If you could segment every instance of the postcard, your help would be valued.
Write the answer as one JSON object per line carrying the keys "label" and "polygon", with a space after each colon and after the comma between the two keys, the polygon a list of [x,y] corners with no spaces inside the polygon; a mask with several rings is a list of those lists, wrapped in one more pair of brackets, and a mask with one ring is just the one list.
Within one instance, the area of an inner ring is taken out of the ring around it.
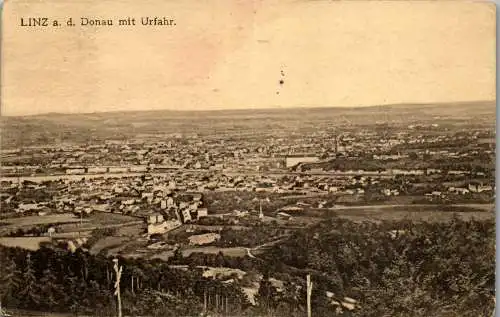
{"label": "postcard", "polygon": [[496,7],[492,1],[393,1],[257,0],[172,1],[92,0],[8,0],[3,3],[1,24],[0,287],[0,316],[371,316],[495,316]]}

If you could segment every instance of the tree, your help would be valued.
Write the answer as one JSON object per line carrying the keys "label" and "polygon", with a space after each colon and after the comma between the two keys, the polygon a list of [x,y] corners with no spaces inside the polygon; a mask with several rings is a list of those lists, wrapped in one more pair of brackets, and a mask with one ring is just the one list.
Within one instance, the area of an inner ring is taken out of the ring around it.
{"label": "tree", "polygon": [[42,307],[52,312],[59,304],[61,299],[64,299],[63,291],[61,286],[58,282],[54,269],[50,262],[48,266],[43,272],[43,276],[40,280],[40,295],[43,300]]}
{"label": "tree", "polygon": [[18,269],[16,264],[13,259],[4,259],[2,254],[1,256],[0,285],[0,303],[10,303],[14,300],[14,296],[16,291],[19,287],[21,282],[19,276],[20,278],[20,273]]}
{"label": "tree", "polygon": [[70,271],[65,281],[66,282],[65,293],[68,295],[67,300],[67,304],[69,308],[74,314],[78,314],[78,313],[81,309],[81,307],[78,288],[78,279],[72,271]]}
{"label": "tree", "polygon": [[19,299],[21,299],[24,307],[29,307],[31,308],[40,306],[41,299],[39,290],[39,286],[36,279],[35,272],[31,258],[31,253],[27,253],[26,260],[25,269],[22,275],[22,285],[20,286],[20,290],[18,294]]}
{"label": "tree", "polygon": [[215,262],[216,262],[216,266],[220,267],[224,267],[226,263],[223,252],[221,251],[220,250],[216,257]]}
{"label": "tree", "polygon": [[262,307],[268,311],[276,306],[277,292],[276,288],[272,284],[268,272],[265,272],[260,283],[258,291],[256,298],[258,305]]}

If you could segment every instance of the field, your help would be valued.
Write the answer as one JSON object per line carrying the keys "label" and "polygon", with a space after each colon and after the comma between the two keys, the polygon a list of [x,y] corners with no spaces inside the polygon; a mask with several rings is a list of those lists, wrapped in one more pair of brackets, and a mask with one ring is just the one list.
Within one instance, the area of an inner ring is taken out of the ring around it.
{"label": "field", "polygon": [[347,219],[358,222],[367,221],[396,221],[405,219],[415,221],[438,222],[448,221],[455,217],[465,220],[471,219],[482,220],[488,220],[495,219],[494,205],[481,205],[482,210],[476,206],[450,206],[430,205],[386,206],[353,206],[344,208],[332,209],[331,214]]}
{"label": "field", "polygon": [[31,229],[39,226],[56,225],[63,225],[67,224],[71,226],[77,226],[79,222],[85,223],[89,220],[85,219],[81,219],[74,215],[69,213],[63,214],[58,214],[42,216],[32,216],[12,218],[3,219],[0,223],[0,235],[7,235],[17,230],[22,229],[22,230]]}
{"label": "field", "polygon": [[[45,224],[68,223],[76,223],[80,222],[80,218],[70,213],[65,213],[63,214],[58,214],[42,216],[31,216],[15,218],[4,219],[1,223],[10,226],[14,226],[19,227],[37,225]],[[87,219],[83,219],[84,222],[88,221]]]}
{"label": "field", "polygon": [[143,223],[143,219],[139,218],[120,214],[96,212],[85,218],[86,222],[81,226],[76,224],[69,224],[61,226],[61,230],[65,231],[86,230],[98,229],[108,228],[119,227],[130,224],[130,225],[135,224]]}
{"label": "field", "polygon": [[[382,205],[360,206],[338,206],[331,208],[306,210],[295,215],[288,220],[265,217],[263,224],[270,229],[274,227],[278,230],[292,232],[313,226],[322,221],[336,217],[360,223],[367,222],[376,223],[409,220],[416,222],[438,223],[447,222],[455,218],[466,220],[495,220],[494,204],[471,204],[469,205]],[[222,252],[225,256],[236,257],[244,257],[249,255],[247,248],[237,243],[233,244],[214,245],[198,246],[182,246],[190,235],[198,234],[207,231],[232,230],[243,239],[237,241],[248,241],[257,228],[243,225],[191,225],[176,229],[164,235],[164,243],[170,244],[170,248],[151,249],[147,247],[148,243],[144,236],[144,224],[135,224],[118,227],[112,236],[101,237],[93,244],[90,250],[92,254],[104,252],[109,255],[115,255],[119,254],[126,257],[167,260],[174,255],[173,244],[181,243],[182,256],[187,257],[194,253],[215,254]],[[94,223],[110,224],[122,221],[128,221],[135,218],[113,214],[95,214],[90,220]],[[253,248],[250,256],[259,256],[264,250],[260,248]],[[273,238],[268,239],[260,237],[265,241]]]}
{"label": "field", "polygon": [[108,249],[119,246],[128,240],[129,239],[125,237],[121,237],[110,236],[103,238],[98,241],[92,246],[90,250],[91,254],[97,254],[106,249]]}
{"label": "field", "polygon": [[0,223],[0,235],[6,235],[20,229],[27,230],[41,226],[49,226],[51,225],[57,228],[57,233],[68,233],[80,231],[91,231],[95,229],[112,228],[119,228],[123,226],[134,225],[139,225],[144,222],[141,218],[109,213],[94,213],[87,217],[81,219],[76,215],[69,213],[62,214],[57,214],[42,216],[32,216],[12,218],[3,219]]}
{"label": "field", "polygon": [[0,240],[0,245],[8,247],[17,247],[25,249],[34,251],[39,249],[40,247],[40,243],[45,242],[50,242],[52,238],[48,237],[1,237]]}

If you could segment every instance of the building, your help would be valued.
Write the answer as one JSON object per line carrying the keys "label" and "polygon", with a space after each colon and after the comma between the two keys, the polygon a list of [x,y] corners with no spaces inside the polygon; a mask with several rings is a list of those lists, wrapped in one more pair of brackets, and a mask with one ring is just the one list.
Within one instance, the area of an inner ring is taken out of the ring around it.
{"label": "building", "polygon": [[124,173],[128,172],[128,168],[126,167],[116,167],[112,166],[114,167],[108,167],[108,171],[111,173]]}
{"label": "building", "polygon": [[493,187],[489,185],[475,184],[469,184],[468,187],[469,191],[472,192],[480,193],[486,191],[492,191],[493,189]]}
{"label": "building", "polygon": [[190,210],[188,209],[183,209],[182,212],[182,217],[184,222],[187,222],[192,220],[191,213],[190,215]]}
{"label": "building", "polygon": [[206,208],[199,208],[197,211],[197,217],[198,219],[202,217],[207,217],[208,215],[208,209]]}
{"label": "building", "polygon": [[90,167],[86,170],[88,170],[88,173],[92,174],[105,173],[107,172],[107,168],[105,167],[100,167],[96,166],[94,167]]}
{"label": "building", "polygon": [[148,224],[155,224],[162,223],[164,220],[164,218],[162,214],[156,213],[155,214],[149,215],[147,220],[148,222]]}
{"label": "building", "polygon": [[85,168],[70,168],[66,169],[66,174],[71,175],[85,174]]}
{"label": "building", "polygon": [[133,166],[130,166],[130,172],[147,172],[148,168],[147,166],[137,165]]}

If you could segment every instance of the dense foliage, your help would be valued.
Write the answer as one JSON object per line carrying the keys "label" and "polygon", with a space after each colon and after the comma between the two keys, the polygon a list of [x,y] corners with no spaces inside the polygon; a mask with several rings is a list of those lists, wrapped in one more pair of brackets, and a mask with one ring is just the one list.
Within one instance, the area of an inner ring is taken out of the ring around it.
{"label": "dense foliage", "polygon": [[312,230],[299,232],[285,243],[275,246],[269,254],[275,263],[281,263],[316,272],[316,279],[322,282],[333,291],[344,293],[361,300],[363,308],[356,313],[363,316],[465,316],[484,316],[493,309],[492,290],[494,285],[495,261],[495,225],[493,221],[465,221],[454,219],[448,223],[414,223],[409,221],[381,223],[356,223],[338,219],[322,222]]}
{"label": "dense foliage", "polygon": [[[22,249],[0,247],[1,282],[0,287],[0,294],[3,306],[15,308],[56,312],[65,312],[70,311],[76,314],[83,313],[95,316],[114,316],[116,311],[115,299],[113,295],[114,273],[111,259],[91,255],[80,250],[74,253],[58,251],[42,247],[39,251],[30,252]],[[189,316],[198,314],[203,309],[202,305],[204,296],[213,299],[206,304],[208,308],[215,308],[214,297],[227,298],[232,305],[227,308],[230,313],[248,305],[246,299],[238,288],[215,280],[203,278],[199,271],[172,269],[163,261],[145,261],[126,259],[119,259],[124,269],[121,281],[123,308],[125,314],[136,315],[169,316]]]}
{"label": "dense foliage", "polygon": [[[194,253],[185,258],[179,251],[168,261],[119,259],[124,268],[122,279],[123,308],[126,314],[135,315],[164,316],[197,315],[206,307],[209,311],[232,315],[303,316],[305,303],[305,275],[310,273],[314,284],[312,298],[314,316],[350,315],[359,316],[490,316],[493,306],[492,294],[495,268],[495,221],[460,220],[455,218],[445,223],[419,223],[408,221],[375,223],[369,222],[360,223],[334,218],[322,222],[306,230],[299,230],[280,243],[272,246],[256,258]],[[44,248],[34,252],[2,247],[0,251],[1,278],[0,293],[3,306],[51,311],[68,311],[106,316],[114,315],[116,309],[113,288],[114,277],[111,259],[91,255],[80,250],[74,253]],[[248,273],[243,279],[228,283],[206,278],[196,269],[196,265],[238,268]],[[334,293],[336,299],[348,296],[357,299],[360,307],[352,311],[338,310],[325,295],[327,291]],[[256,297],[257,306],[252,307],[241,289],[253,284],[252,276],[263,275]],[[276,287],[270,279],[282,281],[282,287]],[[184,270],[176,267],[181,264],[186,266]]]}

